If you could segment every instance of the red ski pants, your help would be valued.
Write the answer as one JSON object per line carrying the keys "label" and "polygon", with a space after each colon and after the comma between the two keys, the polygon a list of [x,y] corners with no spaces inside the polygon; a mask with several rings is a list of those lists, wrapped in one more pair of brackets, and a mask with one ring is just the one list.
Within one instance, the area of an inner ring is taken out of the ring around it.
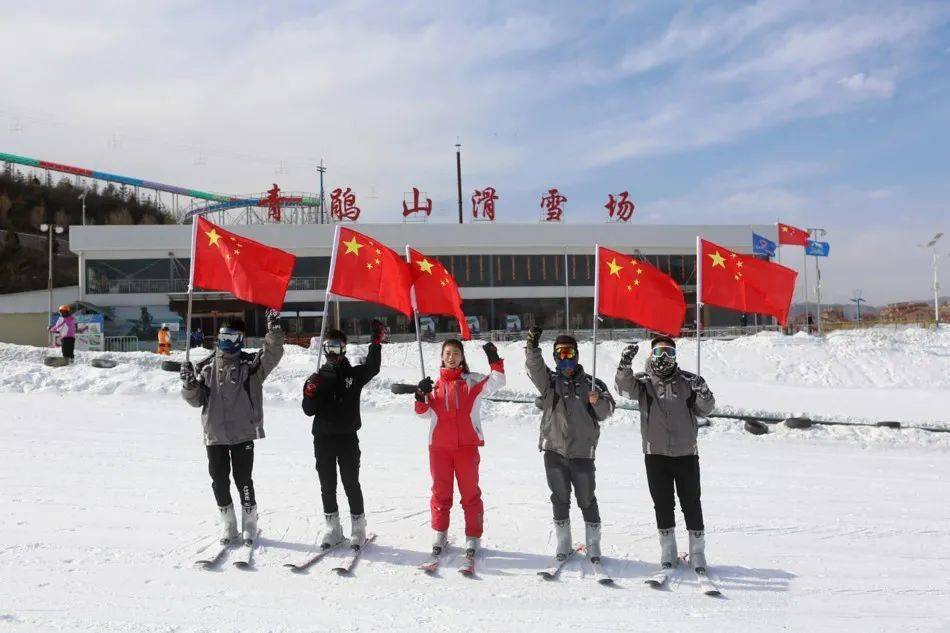
{"label": "red ski pants", "polygon": [[432,495],[430,503],[432,528],[437,531],[447,531],[450,521],[450,512],[454,496],[453,479],[457,479],[465,521],[465,536],[478,538],[482,537],[484,508],[478,483],[480,457],[477,445],[450,450],[430,448],[430,471],[432,478]]}

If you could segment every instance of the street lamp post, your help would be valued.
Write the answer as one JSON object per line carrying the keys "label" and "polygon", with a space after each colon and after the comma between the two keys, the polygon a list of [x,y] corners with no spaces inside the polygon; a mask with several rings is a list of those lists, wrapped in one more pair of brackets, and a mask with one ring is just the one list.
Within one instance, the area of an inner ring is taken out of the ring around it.
{"label": "street lamp post", "polygon": [[77,197],[82,201],[82,212],[81,216],[82,220],[82,226],[86,226],[86,197],[89,191],[85,191]]}
{"label": "street lamp post", "polygon": [[918,244],[919,247],[932,249],[932,270],[933,278],[932,285],[934,300],[935,329],[939,329],[940,324],[939,309],[939,294],[938,271],[938,258],[936,245],[943,235],[941,231],[935,235],[930,241],[925,244]]}
{"label": "street lamp post", "polygon": [[[44,224],[40,224],[40,230],[48,234],[48,308],[47,321],[51,319],[53,312],[53,248],[54,234],[63,234],[65,227],[53,224]],[[52,333],[49,329],[52,325],[47,323],[48,345],[52,347]]]}
{"label": "street lamp post", "polygon": [[[815,255],[816,271],[816,297],[817,313],[818,335],[822,337],[822,319],[821,296],[821,276],[819,262],[819,257]],[[807,231],[817,239],[824,236],[827,232],[824,228],[808,228]]]}

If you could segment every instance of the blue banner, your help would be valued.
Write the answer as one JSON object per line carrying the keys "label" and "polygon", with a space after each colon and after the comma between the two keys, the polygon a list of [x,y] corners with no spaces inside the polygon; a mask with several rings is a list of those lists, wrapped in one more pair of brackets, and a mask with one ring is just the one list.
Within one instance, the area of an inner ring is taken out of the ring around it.
{"label": "blue banner", "polygon": [[753,238],[753,253],[757,255],[765,255],[771,257],[775,257],[777,244],[776,243],[768,239],[753,232],[752,236]]}
{"label": "blue banner", "polygon": [[812,240],[808,240],[806,244],[805,254],[818,257],[828,257],[831,245],[827,242],[821,242]]}

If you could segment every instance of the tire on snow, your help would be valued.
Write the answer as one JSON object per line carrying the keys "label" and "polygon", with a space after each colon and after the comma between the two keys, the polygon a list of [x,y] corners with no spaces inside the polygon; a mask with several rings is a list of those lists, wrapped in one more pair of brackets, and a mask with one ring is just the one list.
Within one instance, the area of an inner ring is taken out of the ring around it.
{"label": "tire on snow", "polygon": [[763,435],[769,433],[769,427],[764,422],[757,420],[747,420],[744,425],[744,429],[748,432],[754,435]]}
{"label": "tire on snow", "polygon": [[108,369],[113,368],[117,365],[116,361],[110,359],[100,358],[95,358],[90,361],[90,365],[97,368]]}
{"label": "tire on snow", "polygon": [[806,429],[812,427],[813,421],[807,418],[801,417],[792,417],[784,420],[784,425],[789,428],[796,429]]}
{"label": "tire on snow", "polygon": [[881,421],[876,423],[877,427],[885,428],[898,429],[902,428],[901,422],[897,421]]}
{"label": "tire on snow", "polygon": [[174,372],[180,372],[182,363],[178,361],[173,361],[167,360],[161,362],[161,369],[165,371]]}
{"label": "tire on snow", "polygon": [[48,356],[44,358],[44,365],[51,367],[62,367],[67,364],[66,359],[60,356]]}

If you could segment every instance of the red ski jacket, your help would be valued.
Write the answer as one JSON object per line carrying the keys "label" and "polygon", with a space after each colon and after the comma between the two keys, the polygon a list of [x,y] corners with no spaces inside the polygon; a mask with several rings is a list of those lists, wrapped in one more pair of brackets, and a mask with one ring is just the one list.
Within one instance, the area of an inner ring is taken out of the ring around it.
{"label": "red ski jacket", "polygon": [[415,410],[418,415],[430,417],[429,447],[433,448],[446,449],[455,449],[467,446],[484,446],[484,437],[480,421],[480,401],[482,397],[490,395],[505,385],[505,378],[503,360],[490,364],[491,372],[487,377],[476,373],[463,374],[461,368],[453,369],[441,368],[440,377],[425,402],[415,402]]}

